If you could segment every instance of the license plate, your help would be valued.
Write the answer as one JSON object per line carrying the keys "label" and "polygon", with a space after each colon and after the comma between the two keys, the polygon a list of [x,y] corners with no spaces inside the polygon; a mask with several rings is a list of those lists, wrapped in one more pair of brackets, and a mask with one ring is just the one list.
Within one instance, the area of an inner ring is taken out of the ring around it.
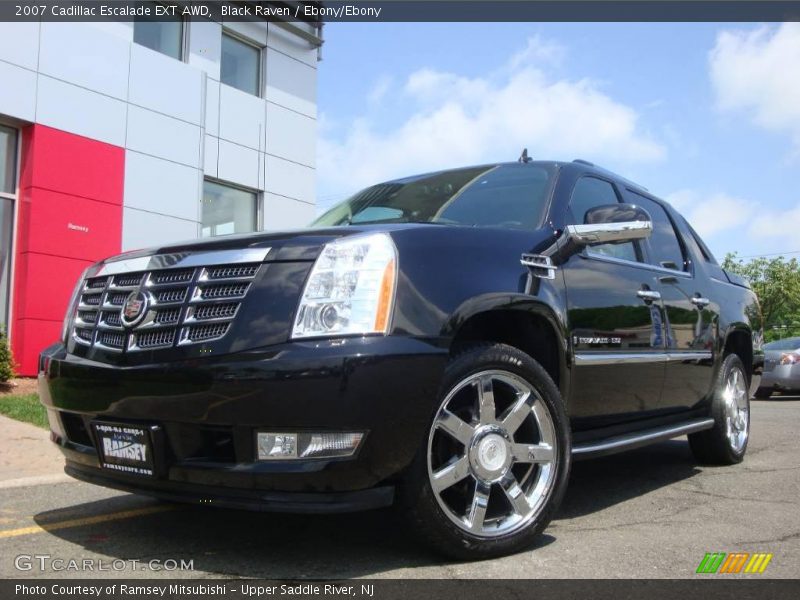
{"label": "license plate", "polygon": [[147,476],[154,476],[154,462],[152,454],[152,446],[148,429],[141,427],[125,424],[103,423],[94,423],[93,425],[97,441],[101,465],[105,469],[112,470],[120,473]]}

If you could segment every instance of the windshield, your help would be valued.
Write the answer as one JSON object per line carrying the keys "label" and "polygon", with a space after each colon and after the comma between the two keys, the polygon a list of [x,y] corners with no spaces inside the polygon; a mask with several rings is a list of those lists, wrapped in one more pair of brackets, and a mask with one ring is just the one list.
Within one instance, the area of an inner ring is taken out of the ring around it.
{"label": "windshield", "polygon": [[550,189],[551,170],[542,166],[521,163],[509,165],[473,167],[420,176],[372,186],[356,194],[328,211],[310,225],[315,227],[380,223],[431,223],[481,227],[501,227],[519,229],[534,229],[539,226]]}

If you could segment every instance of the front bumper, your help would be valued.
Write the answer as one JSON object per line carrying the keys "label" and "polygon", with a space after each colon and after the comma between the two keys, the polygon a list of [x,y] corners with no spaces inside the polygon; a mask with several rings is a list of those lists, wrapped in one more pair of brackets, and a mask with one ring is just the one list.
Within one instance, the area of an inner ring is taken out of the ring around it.
{"label": "front bumper", "polygon": [[[447,357],[447,350],[429,341],[391,336],[291,343],[251,352],[184,361],[121,368],[69,355],[60,344],[43,352],[40,368],[40,396],[48,411],[53,438],[67,458],[66,472],[79,479],[125,490],[167,498],[227,506],[306,512],[354,510],[385,505],[392,502],[392,487],[424,442]],[[255,431],[361,431],[367,433],[354,457],[343,459],[319,459],[265,462],[256,460]],[[150,478],[101,469],[91,423],[97,420],[157,427],[160,433],[152,441],[157,459],[156,475]]]}

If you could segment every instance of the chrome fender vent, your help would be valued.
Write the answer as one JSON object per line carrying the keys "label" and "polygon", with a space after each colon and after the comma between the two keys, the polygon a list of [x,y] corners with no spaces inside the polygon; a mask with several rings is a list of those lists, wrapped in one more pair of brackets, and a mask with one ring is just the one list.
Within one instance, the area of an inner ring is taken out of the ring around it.
{"label": "chrome fender vent", "polygon": [[555,272],[557,268],[553,263],[550,257],[544,255],[532,254],[522,254],[520,261],[521,265],[528,267],[532,275],[544,279],[555,279]]}

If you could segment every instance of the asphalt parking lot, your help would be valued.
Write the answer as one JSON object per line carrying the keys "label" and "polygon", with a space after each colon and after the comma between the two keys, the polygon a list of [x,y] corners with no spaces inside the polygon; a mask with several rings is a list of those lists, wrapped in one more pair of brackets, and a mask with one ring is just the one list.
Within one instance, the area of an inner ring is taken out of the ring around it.
{"label": "asphalt parking lot", "polygon": [[[449,562],[419,545],[395,513],[389,510],[338,516],[303,516],[255,513],[166,504],[73,481],[0,489],[0,577],[221,577],[312,578],[372,577],[383,578],[481,578],[612,577],[637,578],[756,577],[798,578],[800,568],[800,396],[753,402],[751,440],[745,463],[734,467],[699,467],[692,458],[685,438],[606,458],[576,463],[562,510],[535,548],[517,555],[490,561],[462,563]],[[764,575],[698,575],[694,572],[706,552],[768,552],[774,555]],[[51,560],[93,561],[95,572],[52,570]],[[145,567],[153,558],[172,568],[173,561],[192,561],[194,570],[150,570]],[[18,570],[15,565],[31,566],[31,570]]]}

